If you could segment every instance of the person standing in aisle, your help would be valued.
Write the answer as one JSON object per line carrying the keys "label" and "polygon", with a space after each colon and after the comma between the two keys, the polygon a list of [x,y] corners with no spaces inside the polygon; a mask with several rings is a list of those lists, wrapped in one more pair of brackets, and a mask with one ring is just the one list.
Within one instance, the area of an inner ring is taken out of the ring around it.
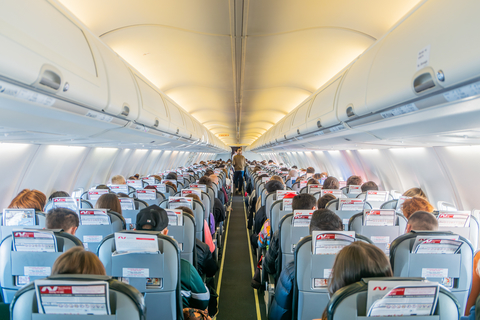
{"label": "person standing in aisle", "polygon": [[246,164],[246,160],[244,156],[242,154],[242,150],[240,147],[237,151],[237,154],[233,157],[233,161],[232,163],[234,167],[234,183],[236,187],[236,192],[240,193],[241,195],[243,183],[244,169]]}

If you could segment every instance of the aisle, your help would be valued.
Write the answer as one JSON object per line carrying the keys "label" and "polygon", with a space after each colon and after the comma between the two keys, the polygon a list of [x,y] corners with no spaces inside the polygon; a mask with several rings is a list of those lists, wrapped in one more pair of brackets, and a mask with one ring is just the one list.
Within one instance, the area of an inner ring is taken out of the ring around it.
{"label": "aisle", "polygon": [[241,196],[235,196],[233,200],[233,209],[229,219],[227,240],[224,261],[222,277],[220,284],[219,305],[219,311],[217,319],[221,320],[252,319],[266,319],[264,309],[263,297],[259,295],[259,299],[255,299],[255,290],[251,287],[252,271],[249,248],[247,240],[246,223],[243,201]]}

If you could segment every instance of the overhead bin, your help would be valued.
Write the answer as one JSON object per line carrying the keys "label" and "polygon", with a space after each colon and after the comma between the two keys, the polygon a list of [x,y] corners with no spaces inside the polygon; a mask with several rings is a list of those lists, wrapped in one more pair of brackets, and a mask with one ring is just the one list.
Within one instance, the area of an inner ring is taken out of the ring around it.
{"label": "overhead bin", "polygon": [[161,131],[172,133],[175,133],[169,130],[169,116],[163,99],[160,93],[154,88],[152,84],[135,74],[134,77],[140,92],[142,109],[141,107],[136,122],[147,126],[153,127]]}
{"label": "overhead bin", "polygon": [[335,100],[339,85],[346,72],[343,71],[324,86],[321,89],[315,96],[309,110],[308,111],[304,133],[309,133],[317,131],[323,128],[327,128],[339,124],[339,121],[336,115],[335,108]]}
{"label": "overhead bin", "polygon": [[29,1],[27,6],[24,1],[0,1],[0,75],[7,79],[32,86],[68,100],[87,105],[91,108],[100,111],[107,107],[108,97],[108,86],[102,59],[96,46],[90,44],[94,37],[83,30],[64,12],[53,4],[45,0]]}
{"label": "overhead bin", "polygon": [[290,128],[287,132],[286,135],[286,139],[290,139],[301,134],[305,132],[305,124],[307,116],[307,114],[312,102],[312,98],[308,98],[308,99],[298,106],[293,114],[292,122]]}
{"label": "overhead bin", "polygon": [[405,21],[396,28],[383,40],[374,59],[368,79],[366,103],[369,112],[375,112],[400,103],[409,101],[468,81],[480,76],[480,54],[479,37],[480,21],[477,16],[480,11],[480,2],[476,0],[455,1],[443,0],[428,1],[411,14]]}

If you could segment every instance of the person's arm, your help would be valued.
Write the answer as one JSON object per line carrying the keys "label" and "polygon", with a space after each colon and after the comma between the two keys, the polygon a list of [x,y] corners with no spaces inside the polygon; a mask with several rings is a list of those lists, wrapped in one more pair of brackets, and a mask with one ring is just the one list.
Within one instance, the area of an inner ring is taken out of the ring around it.
{"label": "person's arm", "polygon": [[182,288],[181,292],[183,299],[184,307],[188,307],[195,308],[200,310],[204,310],[208,308],[210,297],[209,292],[202,279],[195,268],[187,261],[181,258],[181,284]]}
{"label": "person's arm", "polygon": [[479,296],[480,292],[480,277],[477,271],[478,264],[480,259],[480,251],[475,254],[473,265],[472,287],[467,301],[465,313],[466,316],[470,314],[470,311],[471,307],[475,305],[477,297]]}

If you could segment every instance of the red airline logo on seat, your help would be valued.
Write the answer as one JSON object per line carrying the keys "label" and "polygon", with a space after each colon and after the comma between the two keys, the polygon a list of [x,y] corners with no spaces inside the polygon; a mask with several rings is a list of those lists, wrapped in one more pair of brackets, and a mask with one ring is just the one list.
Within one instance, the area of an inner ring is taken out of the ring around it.
{"label": "red airline logo on seat", "polygon": [[380,291],[384,291],[388,288],[386,287],[382,287],[384,288],[380,287],[374,287],[373,291],[380,290]]}

